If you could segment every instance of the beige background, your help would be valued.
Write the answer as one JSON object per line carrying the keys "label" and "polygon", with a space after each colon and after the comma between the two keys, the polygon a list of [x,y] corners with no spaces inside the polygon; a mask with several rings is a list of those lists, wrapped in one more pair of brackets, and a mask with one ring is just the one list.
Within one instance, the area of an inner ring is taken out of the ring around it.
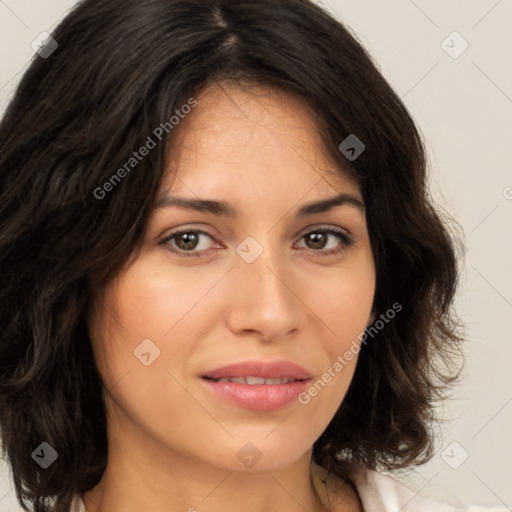
{"label": "beige background", "polygon": [[[375,58],[382,72],[402,98],[423,132],[430,155],[432,174],[432,191],[441,204],[460,222],[465,232],[467,251],[461,288],[457,303],[458,312],[467,324],[466,365],[463,382],[455,391],[454,397],[444,408],[445,425],[438,441],[438,453],[432,461],[409,475],[399,477],[420,494],[453,503],[493,505],[504,511],[512,508],[512,381],[509,368],[512,357],[512,229],[512,0],[329,0],[318,1],[357,32],[361,41]],[[50,31],[75,2],[62,0],[0,0],[0,115],[33,54],[31,43],[42,31]],[[0,469],[0,511],[19,511],[11,491],[7,469],[4,464]],[[452,31],[457,31],[470,46],[459,57],[453,58],[463,47],[463,41]],[[467,459],[456,469],[452,468],[467,454]]]}

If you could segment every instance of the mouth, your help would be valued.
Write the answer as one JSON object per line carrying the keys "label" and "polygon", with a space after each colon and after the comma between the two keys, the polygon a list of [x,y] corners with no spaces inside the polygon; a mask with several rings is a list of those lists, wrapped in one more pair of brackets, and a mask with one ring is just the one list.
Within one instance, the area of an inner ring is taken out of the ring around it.
{"label": "mouth", "polygon": [[[306,369],[290,361],[281,360],[269,361],[262,361],[252,360],[229,364],[206,372],[201,377],[217,380],[224,379],[233,382],[244,383],[244,382],[230,379],[244,379],[247,384],[255,384],[256,385],[265,383],[271,385],[282,384],[282,380],[290,379],[296,381],[308,379],[312,376]],[[261,379],[263,379],[269,382],[262,382]]]}
{"label": "mouth", "polygon": [[200,380],[209,394],[222,402],[239,408],[257,411],[275,411],[291,405],[298,402],[298,396],[305,391],[311,379],[302,379],[298,380],[287,378],[265,378],[248,376],[231,378],[226,377],[217,379],[204,377]]}
{"label": "mouth", "polygon": [[204,387],[214,398],[239,408],[263,411],[274,411],[290,405],[297,401],[298,395],[304,391],[312,378],[311,374],[304,368],[291,362],[281,360],[272,362],[248,361],[227,365],[205,373],[200,377]]}
{"label": "mouth", "polygon": [[216,379],[211,377],[203,376],[203,378],[211,381],[218,382],[231,382],[239,384],[256,385],[264,385],[273,386],[292,383],[297,382],[302,382],[310,379],[297,379],[290,377],[268,378],[254,376],[238,377],[224,377]]}

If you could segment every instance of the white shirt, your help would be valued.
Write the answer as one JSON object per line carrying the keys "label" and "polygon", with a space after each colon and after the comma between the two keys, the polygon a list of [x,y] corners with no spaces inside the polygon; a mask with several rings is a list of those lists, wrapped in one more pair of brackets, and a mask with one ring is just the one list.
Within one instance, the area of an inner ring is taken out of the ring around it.
{"label": "white shirt", "polygon": [[[443,503],[421,496],[394,477],[362,467],[352,474],[352,479],[360,498],[365,512],[509,512],[508,509],[491,507],[469,506],[462,508]],[[311,467],[315,486],[325,506],[329,508],[328,503],[325,499],[325,490],[321,488],[329,487],[329,480],[325,478],[327,474],[325,469],[313,463]],[[336,506],[331,511],[337,512]]]}
{"label": "white shirt", "polygon": [[[353,481],[362,503],[365,512],[510,512],[506,509],[497,507],[489,507],[471,506],[459,508],[427,498],[421,496],[410,489],[394,477],[372,470],[362,468],[353,475]],[[325,478],[327,474],[325,469],[313,463],[311,469],[314,485],[325,507],[329,509],[329,502],[326,497],[326,488],[332,492],[333,477]],[[87,512],[80,496],[76,495],[69,512]],[[340,507],[334,506],[331,512],[337,512]]]}

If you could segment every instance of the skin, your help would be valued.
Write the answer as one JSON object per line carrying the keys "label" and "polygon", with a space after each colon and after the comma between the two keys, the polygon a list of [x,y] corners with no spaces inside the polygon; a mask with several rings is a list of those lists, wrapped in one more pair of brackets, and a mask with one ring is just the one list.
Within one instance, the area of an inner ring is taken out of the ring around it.
{"label": "skin", "polygon": [[[236,219],[171,207],[155,209],[148,225],[143,247],[96,300],[88,321],[96,361],[107,389],[105,397],[108,419],[109,460],[101,482],[83,496],[87,512],[113,512],[236,511],[255,512],[323,510],[309,478],[312,445],[323,432],[343,400],[355,370],[357,354],[306,406],[297,402],[276,411],[255,411],[228,404],[206,389],[200,377],[205,371],[243,360],[290,360],[308,369],[315,381],[344,353],[372,319],[371,309],[375,288],[375,268],[364,211],[347,204],[308,217],[295,218],[295,211],[304,204],[348,192],[363,202],[358,184],[326,158],[314,121],[300,101],[281,92],[259,88],[244,90],[235,87],[214,85],[197,96],[198,104],[175,129],[169,152],[168,172],[159,192],[191,198],[226,200],[241,211]],[[264,250],[256,260],[249,264],[235,252],[238,245],[250,235]],[[148,367],[133,355],[138,344],[149,337],[161,353]],[[357,493],[346,484],[337,511],[362,511]],[[181,237],[159,244],[178,228],[206,230],[195,247]],[[244,467],[236,453],[250,441],[262,457],[252,468]],[[321,228],[339,228],[350,234],[354,243],[347,247],[336,235],[327,235]],[[326,240],[315,243],[304,234],[323,232]],[[203,253],[198,258],[171,253],[166,247],[177,251]],[[317,251],[344,248],[339,254],[321,255]]]}

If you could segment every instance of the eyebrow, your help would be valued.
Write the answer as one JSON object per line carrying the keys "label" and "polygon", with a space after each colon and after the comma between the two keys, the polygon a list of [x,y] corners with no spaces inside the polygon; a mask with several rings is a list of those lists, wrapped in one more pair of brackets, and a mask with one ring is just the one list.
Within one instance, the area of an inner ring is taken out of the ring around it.
{"label": "eyebrow", "polygon": [[[156,204],[156,209],[170,207],[178,207],[183,209],[214,214],[212,215],[234,218],[239,217],[240,211],[228,202],[215,200],[188,198],[167,195],[158,200]],[[296,213],[296,217],[301,217],[326,212],[335,207],[346,205],[354,207],[364,213],[365,209],[364,203],[354,195],[342,193],[338,195],[330,198],[303,204]]]}

